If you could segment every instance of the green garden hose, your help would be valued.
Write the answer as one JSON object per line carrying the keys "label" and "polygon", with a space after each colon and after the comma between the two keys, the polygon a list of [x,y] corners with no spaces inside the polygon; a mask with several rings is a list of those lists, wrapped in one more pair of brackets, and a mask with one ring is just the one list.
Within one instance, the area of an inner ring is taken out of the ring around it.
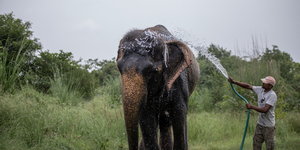
{"label": "green garden hose", "polygon": [[[244,142],[247,130],[248,126],[249,119],[250,113],[250,109],[248,109],[248,113],[246,125],[243,138],[240,149],[241,150],[243,149]],[[234,92],[242,99],[248,104],[248,101],[237,92],[233,86],[231,80],[229,79],[231,86]]]}

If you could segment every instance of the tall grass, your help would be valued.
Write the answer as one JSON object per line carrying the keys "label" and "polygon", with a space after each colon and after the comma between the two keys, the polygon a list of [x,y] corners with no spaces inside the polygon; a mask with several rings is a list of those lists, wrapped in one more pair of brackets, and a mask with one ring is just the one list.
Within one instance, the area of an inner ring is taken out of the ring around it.
{"label": "tall grass", "polygon": [[[188,114],[188,131],[189,145],[190,149],[201,150],[220,149],[239,149],[241,144],[244,132],[246,120],[246,113],[208,113],[204,112],[200,114]],[[276,143],[275,145],[276,149],[287,149],[291,150],[296,149],[300,146],[299,139],[300,139],[299,132],[293,130],[288,122],[293,120],[291,118],[295,119],[296,118],[291,116],[299,115],[299,113],[292,113],[288,117],[283,119],[277,120],[276,125],[276,129],[275,133]],[[245,150],[252,149],[252,140],[254,133],[257,120],[257,115],[252,115],[249,122],[247,134],[244,145]],[[296,123],[300,121],[298,116]],[[263,149],[265,149],[265,145],[263,145]]]}
{"label": "tall grass", "polygon": [[120,77],[113,78],[112,76],[108,76],[104,81],[104,86],[102,86],[99,90],[98,88],[99,94],[107,96],[107,100],[111,106],[111,107],[118,106],[122,104],[122,96],[121,81]]}
{"label": "tall grass", "polygon": [[208,88],[202,88],[201,90],[197,89],[193,92],[189,99],[189,104],[188,108],[190,113],[195,113],[208,112],[212,112],[214,109],[213,101],[211,97],[211,93],[210,93]]}
{"label": "tall grass", "polygon": [[[61,101],[59,97],[55,96],[42,94],[34,90],[30,87],[26,86],[13,95],[7,94],[0,95],[0,148],[9,150],[14,149],[72,149],[128,149],[126,132],[122,109],[121,105],[115,105],[112,109],[110,100],[111,96],[107,94],[99,94],[89,101],[75,105],[61,105],[59,101]],[[199,104],[201,111],[197,112],[190,111],[188,115],[188,130],[189,148],[193,150],[205,149],[239,149],[244,130],[246,118],[246,113],[219,112],[207,112],[203,110],[204,105]],[[299,124],[299,113],[293,113],[284,118],[277,120],[276,127],[276,149],[297,149],[299,145]],[[244,149],[252,149],[252,138],[256,124],[257,114],[254,114],[250,119],[248,132],[244,146]]]}
{"label": "tall grass", "polygon": [[1,102],[0,109],[1,122],[0,127],[0,145],[1,149],[116,149],[124,147],[126,142],[126,139],[122,109],[120,108],[111,109],[106,102],[104,97],[100,96],[96,97],[91,101],[84,104],[79,104],[76,106],[62,106],[58,103],[60,100],[59,98],[41,94],[35,91],[31,88],[27,87],[14,95],[3,95],[0,99]]}
{"label": "tall grass", "polygon": [[24,46],[26,45],[25,38],[22,42],[18,52],[17,53],[15,57],[11,57],[12,54],[9,54],[9,48],[8,48],[10,45],[9,39],[5,40],[7,41],[4,46],[0,46],[0,81],[1,91],[5,92],[9,91],[13,93],[17,89],[19,81],[18,78],[21,72],[21,68],[22,68],[25,62],[25,56],[20,54],[22,53],[20,52],[24,51]]}
{"label": "tall grass", "polygon": [[81,102],[83,102],[83,96],[80,92],[81,89],[79,84],[77,84],[76,83],[74,87],[72,81],[75,82],[76,82],[76,80],[71,78],[72,79],[68,78],[62,74],[61,74],[59,69],[58,68],[54,68],[54,80],[50,79],[50,83],[51,85],[50,89],[51,93],[53,96],[58,98],[59,100],[58,102],[63,105],[72,105],[74,106]]}

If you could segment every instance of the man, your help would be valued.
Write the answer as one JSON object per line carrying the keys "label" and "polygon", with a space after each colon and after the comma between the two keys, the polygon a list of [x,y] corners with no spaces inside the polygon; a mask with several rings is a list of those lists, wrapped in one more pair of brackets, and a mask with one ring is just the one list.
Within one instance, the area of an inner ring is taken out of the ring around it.
{"label": "man", "polygon": [[276,83],[275,79],[271,76],[267,76],[266,78],[260,80],[263,82],[262,86],[253,86],[246,83],[234,81],[231,76],[228,81],[230,82],[230,79],[233,84],[239,85],[239,86],[247,89],[251,89],[257,94],[258,98],[258,107],[250,104],[246,104],[247,109],[254,109],[254,110],[259,112],[259,115],[256,128],[255,130],[255,134],[253,138],[253,149],[256,150],[260,150],[262,146],[262,144],[265,140],[267,150],[268,150],[274,149],[275,143],[275,111],[274,113],[276,103],[277,101],[277,97],[276,93],[272,90],[272,88]]}

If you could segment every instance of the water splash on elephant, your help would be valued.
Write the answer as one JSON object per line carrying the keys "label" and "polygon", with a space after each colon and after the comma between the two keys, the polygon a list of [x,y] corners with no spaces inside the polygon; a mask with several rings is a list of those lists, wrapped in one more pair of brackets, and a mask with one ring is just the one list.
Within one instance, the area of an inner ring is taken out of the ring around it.
{"label": "water splash on elephant", "polygon": [[226,70],[222,65],[220,62],[220,60],[214,55],[208,51],[208,47],[205,43],[205,41],[200,39],[191,33],[183,29],[178,28],[173,31],[171,31],[172,34],[180,40],[189,46],[192,51],[201,53],[203,55],[216,66],[217,69],[227,78],[228,78],[228,74]]}
{"label": "water splash on elephant", "polygon": [[[208,47],[205,43],[204,40],[201,40],[197,37],[183,29],[177,28],[176,30],[170,31],[172,35],[168,35],[155,32],[148,30],[144,31],[145,36],[140,38],[136,38],[135,41],[130,42],[128,43],[124,43],[121,48],[126,49],[130,51],[138,51],[141,53],[146,53],[150,52],[150,48],[151,49],[158,45],[158,36],[166,41],[178,40],[183,42],[189,46],[192,51],[201,53],[203,55],[216,66],[217,69],[227,78],[228,78],[228,74],[225,68],[221,64],[219,59],[214,56],[216,55],[214,55],[208,51]],[[163,53],[165,66],[168,67],[167,65],[168,59],[168,49],[166,45]]]}
{"label": "water splash on elephant", "polygon": [[[171,35],[167,35],[151,31],[150,29],[143,31],[144,36],[140,37],[141,38],[136,38],[132,41],[128,42],[124,42],[121,47],[121,49],[123,49],[127,51],[132,51],[130,52],[136,51],[142,54],[151,52],[152,50],[152,56],[153,54],[155,49],[154,49],[158,44],[159,46],[159,39],[163,39],[166,41],[170,41],[176,39]],[[164,63],[167,68],[168,66],[168,58],[169,60],[168,53],[168,48],[165,42],[164,45],[164,50],[162,54],[164,57]]]}

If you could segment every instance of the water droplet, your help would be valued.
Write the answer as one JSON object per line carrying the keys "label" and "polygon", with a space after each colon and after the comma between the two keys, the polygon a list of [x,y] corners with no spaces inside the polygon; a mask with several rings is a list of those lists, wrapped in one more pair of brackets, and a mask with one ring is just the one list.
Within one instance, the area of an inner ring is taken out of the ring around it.
{"label": "water droplet", "polygon": [[[179,28],[175,31],[170,32],[176,37],[180,39],[180,41],[181,41],[188,45],[192,51],[196,51],[200,53],[205,56],[208,60],[212,62],[221,73],[227,78],[228,78],[228,74],[225,68],[221,64],[219,59],[215,57],[216,56],[210,53],[209,52],[205,43],[199,41],[201,40],[192,34],[190,33],[189,33],[183,29],[179,29]],[[186,40],[183,40],[184,39]]]}

